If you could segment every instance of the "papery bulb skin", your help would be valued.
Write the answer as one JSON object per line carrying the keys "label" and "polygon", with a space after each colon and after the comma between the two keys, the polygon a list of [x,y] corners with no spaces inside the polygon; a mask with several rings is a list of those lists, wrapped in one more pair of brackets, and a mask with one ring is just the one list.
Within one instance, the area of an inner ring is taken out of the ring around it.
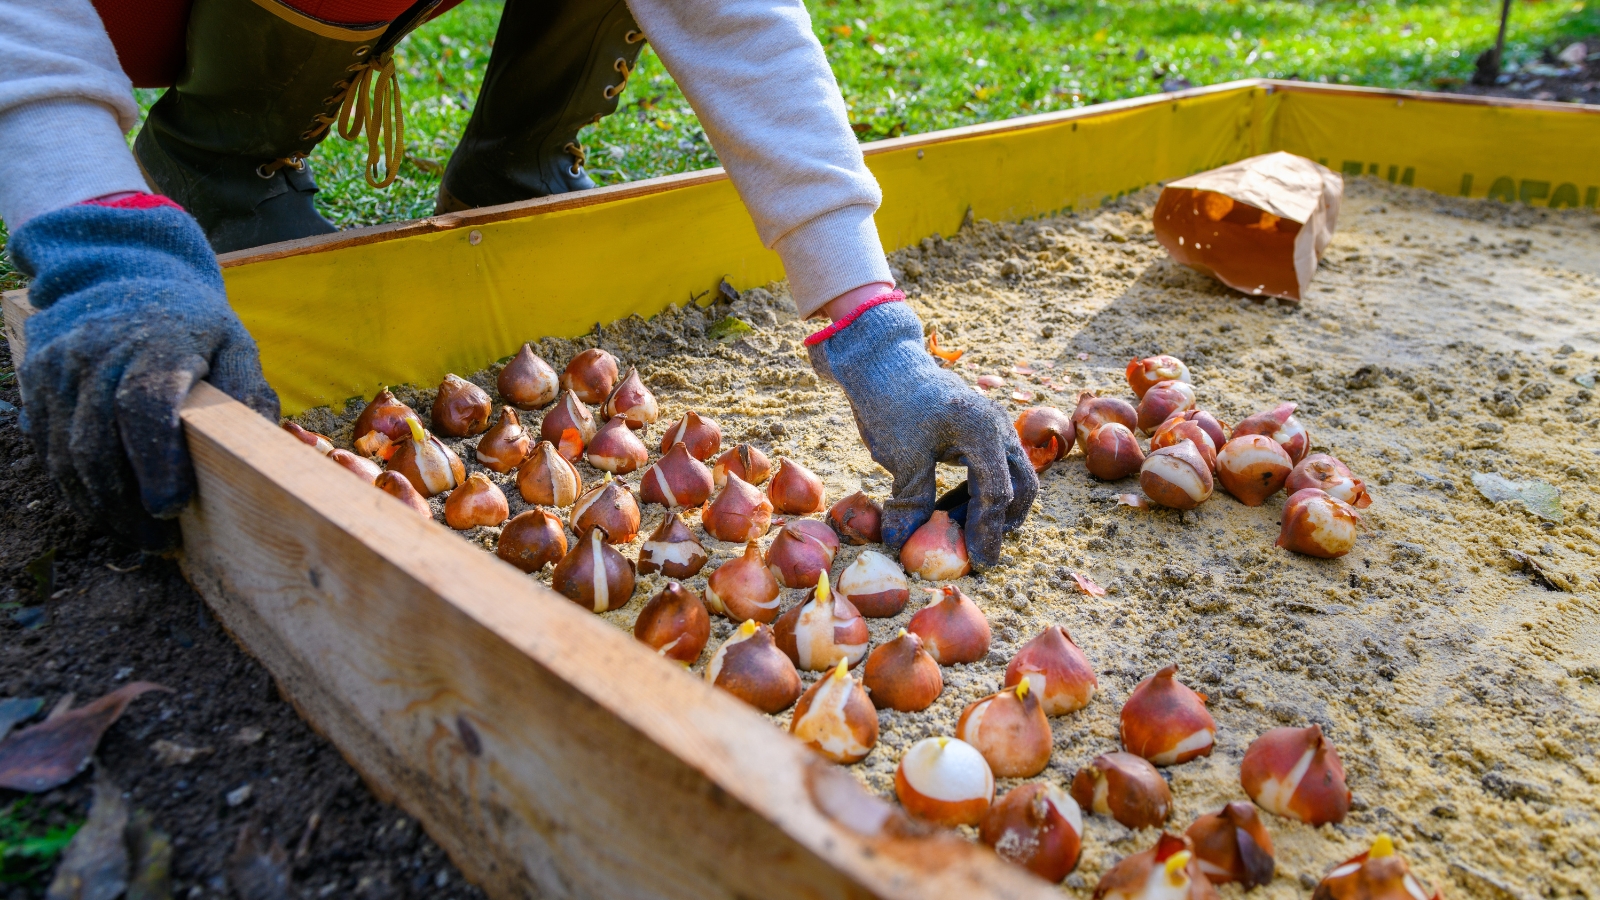
{"label": "papery bulb skin", "polygon": [[554,565],[568,553],[568,544],[564,527],[558,517],[542,508],[523,512],[512,518],[503,526],[496,548],[496,556],[530,575],[541,570],[547,565]]}
{"label": "papery bulb skin", "polygon": [[1195,408],[1196,399],[1193,387],[1186,382],[1170,380],[1158,383],[1144,393],[1137,408],[1138,427],[1147,434],[1152,434],[1158,426],[1172,416]]}
{"label": "papery bulb skin", "polygon": [[1055,462],[1065,457],[1071,450],[1076,440],[1076,428],[1070,416],[1057,408],[1046,406],[1039,406],[1026,409],[1020,413],[1013,424],[1019,439],[1036,473],[1042,473]]}
{"label": "papery bulb skin", "polygon": [[434,430],[451,437],[465,437],[481,433],[487,429],[492,411],[492,400],[484,390],[471,382],[452,374],[447,374],[437,390],[431,409],[431,419]]}
{"label": "papery bulb skin", "polygon": [[525,501],[532,504],[565,508],[573,504],[581,492],[581,479],[575,467],[559,453],[554,445],[547,441],[541,441],[531,449],[527,459],[518,467],[516,479],[519,491]]}
{"label": "papery bulb skin", "polygon": [[607,421],[587,444],[585,458],[594,468],[615,474],[626,474],[644,466],[648,459],[648,451],[623,418],[618,417]]}
{"label": "papery bulb skin", "polygon": [[862,686],[850,677],[847,663],[841,659],[828,674],[817,680],[800,698],[790,723],[790,732],[812,749],[831,761],[841,764],[852,764],[865,758],[876,744],[879,736],[879,725],[876,710]]}
{"label": "papery bulb skin", "polygon": [[1125,374],[1127,382],[1132,390],[1141,400],[1151,388],[1164,381],[1192,382],[1191,374],[1187,366],[1178,358],[1168,355],[1159,355],[1141,359],[1131,360]]}
{"label": "papery bulb skin", "polygon": [[1154,847],[1126,857],[1104,873],[1094,891],[1093,900],[1216,900],[1218,893],[1201,871],[1186,838],[1163,833]]}
{"label": "papery bulb skin", "polygon": [[719,566],[707,579],[706,600],[711,610],[736,621],[753,621],[763,624],[770,624],[779,616],[780,586],[762,558],[761,549],[755,541],[749,541],[742,555]]}
{"label": "papery bulb skin", "polygon": [[1185,510],[1196,508],[1213,494],[1214,485],[1210,465],[1192,440],[1185,439],[1176,444],[1158,449],[1147,456],[1140,468],[1140,486],[1152,502],[1174,509]]}
{"label": "papery bulb skin", "polygon": [[835,589],[853,604],[865,616],[871,618],[885,618],[897,615],[905,608],[910,596],[909,584],[899,565],[883,554],[869,549],[860,553],[854,562],[841,573]]}
{"label": "papery bulb skin", "polygon": [[1050,883],[1059,883],[1075,868],[1081,850],[1083,826],[1081,810],[1076,802],[1053,784],[1034,782],[1017,786],[990,807],[980,826],[980,839],[1002,858],[1026,869]]}
{"label": "papery bulb skin", "polygon": [[767,550],[765,560],[774,577],[785,587],[793,589],[814,587],[821,575],[829,570],[839,546],[837,538],[829,527],[820,521],[808,519],[795,519],[787,523],[780,531]]}
{"label": "papery bulb skin", "polygon": [[445,518],[448,525],[457,530],[465,530],[475,527],[500,525],[509,517],[509,509],[507,499],[501,489],[480,472],[473,472],[459,487],[452,491],[445,504]]}
{"label": "papery bulb skin", "polygon": [[556,565],[551,577],[551,585],[558,593],[597,613],[619,608],[628,604],[636,585],[633,564],[608,544],[605,529],[596,525],[578,538],[573,547]]}
{"label": "papery bulb skin", "polygon": [[[577,454],[581,452],[594,437],[598,429],[592,412],[573,392],[567,391],[562,394],[557,404],[547,411],[541,421],[540,439],[562,449],[562,438],[570,430],[575,431],[578,439]],[[573,455],[567,455],[568,461],[577,461]]]}
{"label": "papery bulb skin", "polygon": [[1150,440],[1150,450],[1153,451],[1178,444],[1185,440],[1190,440],[1205,461],[1209,472],[1216,473],[1216,457],[1218,449],[1221,445],[1215,443],[1210,433],[1198,423],[1179,415],[1174,415],[1157,427]]}
{"label": "papery bulb skin", "polygon": [[386,388],[380,390],[358,416],[352,430],[352,437],[357,440],[373,431],[378,431],[394,442],[399,442],[409,437],[410,433],[405,421],[409,418],[418,418],[416,413],[408,406],[397,399],[392,392]]}
{"label": "papery bulb skin", "polygon": [[673,445],[680,442],[685,444],[690,455],[704,463],[717,453],[721,445],[721,429],[718,423],[691,410],[684,413],[682,417],[668,427],[662,437],[660,448],[662,454],[667,453]]}
{"label": "papery bulb skin", "polygon": [[1098,685],[1094,669],[1065,628],[1052,624],[1021,648],[1007,666],[1003,687],[1011,688],[1026,681],[1047,716],[1059,716],[1081,709],[1089,703]]}
{"label": "papery bulb skin", "polygon": [[1350,859],[1328,872],[1314,890],[1311,900],[1443,900],[1442,892],[1427,885],[1410,872],[1409,864],[1395,849],[1391,838],[1385,834],[1379,834],[1370,849]]}
{"label": "papery bulb skin", "polygon": [[1270,730],[1252,742],[1240,764],[1241,783],[1248,796],[1264,810],[1316,826],[1343,821],[1348,812],[1351,796],[1338,752],[1316,724],[1305,728],[1282,727]]}
{"label": "papery bulb skin", "polygon": [[1316,488],[1306,488],[1291,495],[1285,503],[1280,533],[1276,545],[1295,552],[1322,558],[1337,558],[1350,552],[1356,541],[1360,517],[1353,507]]}
{"label": "papery bulb skin", "polygon": [[479,463],[499,474],[506,474],[521,465],[527,458],[533,447],[533,441],[522,425],[516,410],[510,406],[504,406],[494,425],[485,433],[476,446],[475,455]]}
{"label": "papery bulb skin", "polygon": [[852,668],[865,657],[870,639],[865,620],[849,601],[833,593],[824,572],[806,601],[793,607],[779,618],[774,628],[777,645],[801,670],[824,671],[843,661]]}
{"label": "papery bulb skin", "polygon": [[944,688],[939,664],[927,653],[919,636],[902,629],[895,638],[876,647],[867,657],[864,667],[864,685],[874,706],[880,709],[891,709],[903,712],[915,712],[928,708],[937,698]]}
{"label": "papery bulb skin", "polygon": [[638,568],[639,574],[651,574],[659,572],[669,578],[686,579],[698,573],[709,559],[709,555],[677,512],[668,512],[654,532],[641,544]]}
{"label": "papery bulb skin", "polygon": [[521,349],[502,369],[497,378],[497,389],[501,396],[512,405],[523,410],[532,410],[544,407],[555,400],[559,392],[558,376],[550,365],[533,351],[531,344],[524,343]]}
{"label": "papery bulb skin", "polygon": [[1048,766],[1052,745],[1051,729],[1043,709],[1025,682],[971,703],[962,711],[955,730],[955,736],[977,748],[997,777],[1032,777]]}
{"label": "papery bulb skin", "polygon": [[949,581],[970,573],[971,565],[962,527],[951,519],[946,511],[936,509],[929,520],[913,532],[900,549],[900,562],[908,573],[917,575],[927,581]]}
{"label": "papery bulb skin", "polygon": [[674,580],[648,601],[636,620],[634,627],[635,637],[665,657],[689,666],[698,659],[710,637],[710,620],[700,595]]}
{"label": "papery bulb skin", "polygon": [[1116,481],[1127,477],[1139,471],[1145,457],[1132,430],[1119,422],[1110,422],[1095,427],[1084,441],[1085,465],[1089,472],[1096,477],[1106,481]]}
{"label": "papery bulb skin", "polygon": [[713,489],[713,482],[710,470],[688,452],[687,446],[680,442],[647,469],[641,477],[640,495],[644,502],[657,504],[671,508],[683,508],[700,506],[708,499]]}
{"label": "papery bulb skin", "polygon": [[323,435],[310,431],[291,421],[282,422],[282,428],[301,442],[311,447],[319,453],[326,455],[335,449],[330,439]]}
{"label": "papery bulb skin", "polygon": [[1212,753],[1217,725],[1206,708],[1204,697],[1177,680],[1177,665],[1169,665],[1137,684],[1120,712],[1122,742],[1125,749],[1159,766],[1175,765]]}
{"label": "papery bulb skin", "polygon": [[376,477],[374,485],[406,505],[425,519],[433,519],[433,513],[427,501],[406,477],[396,472],[386,471]]}
{"label": "papery bulb skin", "polygon": [[824,485],[819,477],[803,466],[786,457],[780,457],[779,465],[768,486],[767,492],[775,511],[790,515],[808,515],[824,509]]}
{"label": "papery bulb skin", "polygon": [[1237,435],[1224,446],[1217,456],[1217,475],[1226,491],[1247,506],[1261,506],[1268,497],[1282,488],[1293,466],[1288,453],[1279,444],[1268,437],[1257,434]]}
{"label": "papery bulb skin", "polygon": [[1330,454],[1309,454],[1296,465],[1289,475],[1284,488],[1290,494],[1309,488],[1317,488],[1331,496],[1358,509],[1370,506],[1372,500],[1363,482],[1355,478],[1345,464]]}
{"label": "papery bulb skin", "polygon": [[398,449],[399,444],[380,431],[372,430],[354,440],[353,445],[358,453],[366,457],[381,460],[387,462]]}
{"label": "papery bulb skin", "polygon": [[636,537],[641,520],[641,513],[632,492],[626,483],[607,474],[604,479],[587,490],[575,501],[569,515],[569,521],[575,534],[583,534],[596,525],[602,527],[608,535],[608,542],[614,544],[629,543]]}
{"label": "papery bulb skin", "polygon": [[1076,436],[1080,449],[1087,453],[1087,442],[1089,434],[1100,426],[1109,423],[1120,424],[1131,433],[1138,425],[1138,413],[1134,406],[1121,399],[1096,396],[1091,390],[1079,394],[1078,403],[1071,418],[1076,430]]}
{"label": "papery bulb skin", "polygon": [[560,378],[560,387],[576,394],[579,399],[588,404],[602,404],[616,386],[620,372],[619,363],[613,355],[599,347],[578,353],[567,365]]}
{"label": "papery bulb skin", "polygon": [[977,605],[958,588],[952,585],[936,591],[936,600],[913,615],[905,628],[921,637],[928,652],[941,666],[975,662],[988,655],[992,633],[989,623]]}
{"label": "papery bulb skin", "polygon": [[602,415],[607,419],[622,418],[630,429],[639,429],[657,421],[659,417],[659,408],[655,397],[642,382],[636,368],[630,368],[628,374],[611,392],[602,406]]}
{"label": "papery bulb skin", "polygon": [[729,474],[736,475],[750,485],[760,485],[767,480],[771,472],[770,462],[763,452],[750,444],[739,444],[720,455],[712,468],[715,487],[720,490],[724,485]]}
{"label": "papery bulb skin", "polygon": [[1170,816],[1173,800],[1169,785],[1149,761],[1130,753],[1119,751],[1100,755],[1078,771],[1072,780],[1071,794],[1082,808],[1095,814],[1109,816],[1127,828],[1138,829],[1159,826]]}
{"label": "papery bulb skin", "polygon": [[895,780],[897,798],[908,813],[919,819],[947,826],[979,824],[993,802],[994,777],[982,755],[970,745],[957,739],[945,737],[930,737],[917,742],[905,752],[897,766]]}
{"label": "papery bulb skin", "polygon": [[802,693],[802,682],[791,660],[776,647],[773,632],[769,626],[746,620],[715,652],[704,670],[705,679],[765,713],[775,714],[789,708]]}
{"label": "papery bulb skin", "polygon": [[1243,802],[1230,802],[1220,811],[1199,816],[1185,832],[1191,842],[1202,873],[1215,885],[1237,880],[1246,890],[1271,883],[1275,870],[1274,848],[1271,838],[1253,805]]}
{"label": "papery bulb skin", "polygon": [[717,540],[740,543],[755,540],[765,535],[770,528],[773,510],[772,502],[763,493],[731,472],[716,496],[707,504],[702,513],[702,527]]}
{"label": "papery bulb skin", "polygon": [[1209,412],[1201,409],[1190,409],[1171,417],[1190,422],[1205,430],[1212,441],[1214,447],[1218,450],[1228,441],[1230,432],[1227,425],[1219,420]]}
{"label": "papery bulb skin", "polygon": [[388,470],[404,475],[424,498],[456,488],[465,478],[465,467],[455,453],[436,437],[425,432],[415,418],[407,420],[411,431],[406,440],[402,441],[389,462]]}
{"label": "papery bulb skin", "polygon": [[842,539],[853,545],[881,543],[882,537],[881,529],[883,511],[881,505],[862,492],[858,491],[845,497],[834,504],[828,512],[828,522]]}
{"label": "papery bulb skin", "polygon": [[1296,403],[1284,403],[1270,411],[1252,415],[1238,423],[1233,430],[1233,438],[1250,434],[1260,434],[1271,438],[1278,442],[1290,456],[1292,463],[1297,463],[1306,457],[1310,447],[1309,434],[1294,415]]}
{"label": "papery bulb skin", "polygon": [[353,474],[367,484],[372,484],[383,470],[374,462],[342,449],[334,448],[327,454],[327,458]]}

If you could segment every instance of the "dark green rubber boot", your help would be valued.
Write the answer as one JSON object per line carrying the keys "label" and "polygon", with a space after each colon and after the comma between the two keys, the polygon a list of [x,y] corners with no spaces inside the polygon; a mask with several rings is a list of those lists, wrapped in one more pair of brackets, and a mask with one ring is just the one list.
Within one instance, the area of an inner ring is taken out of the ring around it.
{"label": "dark green rubber boot", "polygon": [[579,130],[614,112],[645,40],[623,0],[507,0],[475,109],[442,179],[436,209],[439,213],[512,202],[595,187],[585,170],[585,153],[578,141]]}

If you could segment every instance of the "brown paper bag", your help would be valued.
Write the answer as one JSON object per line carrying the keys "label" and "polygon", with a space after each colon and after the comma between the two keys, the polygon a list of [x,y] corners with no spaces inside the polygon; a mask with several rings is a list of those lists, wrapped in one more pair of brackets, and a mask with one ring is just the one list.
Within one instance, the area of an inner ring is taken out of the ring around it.
{"label": "brown paper bag", "polygon": [[1283,151],[1254,157],[1169,183],[1162,192],[1153,215],[1155,235],[1175,261],[1211,275],[1235,289],[1248,294],[1300,300],[1309,285],[1321,255],[1332,238],[1342,194],[1342,176],[1310,160]]}

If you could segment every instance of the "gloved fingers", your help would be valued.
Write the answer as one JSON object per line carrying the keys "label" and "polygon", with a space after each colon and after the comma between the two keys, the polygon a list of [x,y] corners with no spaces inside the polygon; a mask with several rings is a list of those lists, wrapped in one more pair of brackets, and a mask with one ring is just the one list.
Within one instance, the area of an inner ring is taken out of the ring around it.
{"label": "gloved fingers", "polygon": [[883,543],[894,550],[900,548],[914,531],[931,518],[937,497],[936,458],[932,453],[922,453],[910,459],[896,460],[894,466],[886,465],[894,475],[895,481],[892,497],[885,502],[882,529]]}
{"label": "gloved fingers", "polygon": [[70,365],[64,365],[59,348],[45,347],[30,351],[20,375],[27,427],[43,467],[74,509],[85,518],[98,519],[98,511],[79,477],[70,449],[71,428],[77,396],[76,369]]}
{"label": "gloved fingers", "polygon": [[143,508],[160,519],[174,518],[188,503],[195,485],[191,462],[179,415],[182,404],[196,382],[206,377],[211,367],[202,357],[192,354],[146,353],[134,360],[125,371],[116,392],[116,416],[123,449],[137,483]]}
{"label": "gloved fingers", "polygon": [[280,407],[278,395],[265,380],[261,368],[256,343],[246,334],[241,334],[229,340],[216,355],[207,380],[215,387],[243,403],[276,425],[279,421]]}
{"label": "gloved fingers", "polygon": [[1003,436],[992,411],[974,409],[956,427],[957,445],[967,467],[971,498],[968,509],[965,535],[969,557],[975,566],[982,568],[996,564],[1000,558],[1001,542],[1007,527],[1007,515],[1015,495]]}
{"label": "gloved fingers", "polygon": [[1020,526],[1030,512],[1039,490],[1038,476],[1013,431],[1011,440],[1007,442],[1006,456],[1012,488],[1012,498],[1005,515],[1005,531],[1010,531]]}

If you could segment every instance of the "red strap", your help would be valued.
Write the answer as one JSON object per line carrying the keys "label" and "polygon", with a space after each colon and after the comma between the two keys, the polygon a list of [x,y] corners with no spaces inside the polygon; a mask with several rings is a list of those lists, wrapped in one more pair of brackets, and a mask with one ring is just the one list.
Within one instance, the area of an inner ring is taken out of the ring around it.
{"label": "red strap", "polygon": [[868,310],[876,306],[893,302],[901,302],[906,299],[903,291],[896,289],[874,296],[828,326],[805,339],[804,344],[809,347],[826,341],[847,327]]}
{"label": "red strap", "polygon": [[183,211],[182,207],[165,196],[142,193],[134,193],[113,199],[94,199],[83,201],[81,205],[95,205],[109,208],[124,209],[141,209],[171,208]]}

